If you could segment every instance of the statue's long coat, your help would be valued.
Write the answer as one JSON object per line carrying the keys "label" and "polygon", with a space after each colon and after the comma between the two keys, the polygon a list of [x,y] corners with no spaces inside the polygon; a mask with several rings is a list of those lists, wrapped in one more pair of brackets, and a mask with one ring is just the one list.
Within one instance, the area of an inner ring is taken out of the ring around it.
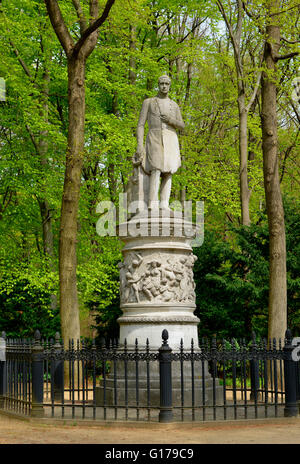
{"label": "statue's long coat", "polygon": [[161,121],[158,97],[154,97],[144,100],[140,114],[138,126],[144,126],[147,120],[149,130],[146,139],[145,151],[146,155],[142,163],[144,169],[148,174],[154,169],[158,169],[162,172],[169,173],[175,173],[181,164],[178,139],[175,128],[183,128],[184,124],[179,107],[174,101],[168,99],[169,105],[167,116],[170,118],[170,123],[166,124]]}

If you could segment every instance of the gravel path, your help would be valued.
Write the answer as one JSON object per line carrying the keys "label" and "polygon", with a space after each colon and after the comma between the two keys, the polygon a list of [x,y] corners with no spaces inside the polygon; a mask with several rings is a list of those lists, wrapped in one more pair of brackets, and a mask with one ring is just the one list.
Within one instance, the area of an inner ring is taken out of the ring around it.
{"label": "gravel path", "polygon": [[107,425],[67,424],[54,424],[16,419],[0,414],[0,444],[136,444],[286,444],[300,444],[300,418],[272,420],[268,422],[245,423],[240,422],[236,423],[229,422],[225,424],[150,424],[138,426],[134,424],[119,425],[115,424],[111,426]]}

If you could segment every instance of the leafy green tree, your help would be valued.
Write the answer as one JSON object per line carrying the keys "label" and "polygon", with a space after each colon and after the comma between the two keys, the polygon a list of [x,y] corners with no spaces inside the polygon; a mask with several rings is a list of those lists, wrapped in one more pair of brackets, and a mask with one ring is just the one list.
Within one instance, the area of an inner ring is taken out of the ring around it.
{"label": "leafy green tree", "polygon": [[299,53],[295,51],[288,56],[279,54],[280,44],[283,2],[276,0],[266,0],[264,6],[266,10],[265,19],[265,40],[263,64],[264,68],[262,76],[262,105],[261,116],[263,163],[265,194],[269,229],[270,260],[269,285],[269,338],[283,337],[287,326],[287,292],[286,247],[286,235],[283,204],[280,183],[278,160],[278,136],[277,103],[278,74],[277,61],[295,56]]}
{"label": "leafy green tree", "polygon": [[43,266],[38,268],[35,266],[11,269],[7,265],[4,269],[3,260],[0,267],[1,276],[0,287],[0,329],[5,331],[8,337],[18,338],[21,337],[33,337],[35,330],[39,329],[44,337],[54,337],[56,332],[60,330],[60,326],[59,309],[51,307],[51,295],[53,291],[57,286],[55,273],[48,273],[48,263],[45,262]]}
{"label": "leafy green tree", "polygon": [[59,257],[60,291],[60,309],[62,333],[64,340],[80,338],[80,324],[76,274],[77,266],[76,244],[77,240],[77,225],[80,189],[85,137],[84,133],[85,117],[85,87],[86,61],[96,46],[98,37],[98,30],[106,20],[115,0],[108,0],[101,14],[99,14],[100,6],[98,0],[91,0],[88,11],[82,6],[79,0],[73,0],[74,13],[77,17],[70,30],[60,6],[56,0],[45,0],[48,14],[55,33],[66,55],[68,72],[68,141],[66,155],[66,163],[60,222]]}
{"label": "leafy green tree", "polygon": [[[265,290],[254,271],[248,272],[240,255],[247,245],[240,245],[241,237],[230,225],[239,226],[240,210],[239,112],[236,104],[238,88],[234,53],[229,35],[215,1],[189,0],[183,5],[179,0],[123,0],[121,9],[116,5],[99,31],[97,42],[85,65],[85,134],[82,152],[78,213],[73,232],[77,234],[76,251],[77,267],[76,276],[80,325],[95,324],[93,317],[99,317],[99,331],[114,333],[118,309],[118,262],[121,258],[120,244],[115,237],[99,237],[96,233],[96,204],[102,200],[118,201],[118,194],[124,190],[132,169],[131,160],[136,148],[135,132],[140,104],[144,98],[153,94],[158,76],[167,72],[172,78],[171,97],[180,104],[186,124],[185,132],[180,138],[182,158],[182,169],[173,176],[172,199],[205,200],[206,235],[211,234],[211,250],[200,249],[201,261],[196,262],[204,279],[205,275],[220,276],[216,284],[211,276],[206,289],[199,279],[198,286],[205,297],[204,302],[198,300],[204,331],[224,330],[235,335],[231,320],[240,334],[251,324],[261,329],[266,322]],[[45,308],[49,293],[59,295],[58,263],[61,203],[66,165],[67,138],[69,124],[68,91],[68,61],[48,19],[44,2],[27,0],[2,0],[0,14],[1,46],[0,76],[6,80],[7,100],[0,103],[0,282],[3,312],[8,311],[18,319],[18,294],[23,295],[30,308],[33,301],[24,288],[30,288],[38,308]],[[299,193],[299,111],[295,102],[291,99],[292,81],[297,72],[297,60],[295,56],[277,62],[278,166],[282,192],[289,193],[296,206]],[[260,217],[265,207],[262,163],[261,104],[259,88],[255,102],[248,114],[248,186],[251,192],[249,207],[252,222],[266,226]],[[242,47],[244,78],[247,102],[255,86],[256,46],[264,38],[265,10],[257,1],[243,2]],[[59,4],[65,22],[74,43],[80,39],[89,10],[88,2],[61,0]],[[297,9],[293,3],[282,11],[281,55],[288,55],[296,50]],[[297,324],[297,265],[287,244],[289,324]],[[234,9],[237,2],[222,2],[233,27],[237,19]],[[253,243],[251,253],[257,249],[259,268],[265,271],[265,250]],[[204,252],[220,263],[214,270]],[[225,317],[223,330],[218,323],[229,307],[231,315]],[[218,293],[216,310],[208,291],[214,292]],[[37,312],[46,328],[48,312]],[[242,262],[234,268],[232,250]],[[26,321],[36,327],[31,311]],[[257,235],[264,241],[265,236],[258,227]],[[257,298],[261,309],[257,309],[254,303]],[[56,314],[52,303],[49,314]],[[257,284],[257,296],[252,286]],[[221,318],[213,316],[214,309]]]}
{"label": "leafy green tree", "polygon": [[[259,222],[248,227],[229,226],[229,238],[215,231],[206,230],[204,244],[193,252],[198,256],[194,269],[197,298],[197,313],[201,321],[199,327],[200,335],[211,335],[215,333],[226,338],[235,337],[249,337],[253,329],[261,336],[268,336],[269,246],[269,235],[266,215],[262,213]],[[287,261],[288,315],[289,326],[295,334],[299,333],[300,327],[299,323],[300,283],[299,276],[300,228],[299,202],[286,196],[285,201],[285,210],[287,238]]]}
{"label": "leafy green tree", "polygon": [[[260,58],[255,56],[259,47],[259,42],[245,48],[242,43],[246,41],[256,42],[255,37],[255,31],[251,30],[248,25],[249,21],[245,21],[247,18],[244,11],[242,0],[237,0],[233,12],[230,4],[230,17],[224,6],[224,2],[217,0],[217,4],[224,20],[227,28],[233,50],[236,73],[236,79],[237,99],[239,119],[239,164],[240,186],[241,214],[241,223],[244,225],[250,225],[250,198],[251,192],[249,188],[248,157],[248,115],[255,105],[261,79]],[[250,95],[247,102],[246,98],[250,88]],[[255,81],[251,87],[253,76]],[[249,63],[251,64],[250,70]]]}
{"label": "leafy green tree", "polygon": [[[196,284],[197,306],[197,313],[200,319],[199,331],[201,336],[216,334],[221,337],[248,337],[252,329],[261,332],[266,330],[267,280],[267,263],[266,228],[258,227],[252,225],[248,228],[237,228],[231,227],[234,239],[232,243],[214,231],[206,231],[203,246],[194,253],[199,257],[194,266],[194,272]],[[259,237],[256,236],[259,230]]]}

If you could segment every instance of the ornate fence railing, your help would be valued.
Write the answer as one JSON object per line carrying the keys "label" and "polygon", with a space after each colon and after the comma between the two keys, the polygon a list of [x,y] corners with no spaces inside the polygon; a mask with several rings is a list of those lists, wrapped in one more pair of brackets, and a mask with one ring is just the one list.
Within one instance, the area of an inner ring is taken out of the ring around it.
{"label": "ornate fence railing", "polygon": [[256,340],[254,333],[249,344],[244,340],[201,340],[200,346],[183,347],[183,343],[176,349],[171,349],[168,343],[168,334],[166,330],[162,334],[162,346],[158,349],[152,349],[147,340],[145,346],[136,342],[135,346],[128,347],[126,341],[121,346],[116,342],[96,346],[95,341],[89,344],[70,341],[67,350],[57,333],[55,340],[43,340],[37,330],[33,340],[15,339],[6,339],[5,334],[0,337],[0,409],[24,415],[70,419],[159,421],[163,422],[191,420],[196,421],[262,418],[298,415],[298,404],[300,400],[299,371],[299,362],[295,356],[295,347],[289,330],[283,342]]}

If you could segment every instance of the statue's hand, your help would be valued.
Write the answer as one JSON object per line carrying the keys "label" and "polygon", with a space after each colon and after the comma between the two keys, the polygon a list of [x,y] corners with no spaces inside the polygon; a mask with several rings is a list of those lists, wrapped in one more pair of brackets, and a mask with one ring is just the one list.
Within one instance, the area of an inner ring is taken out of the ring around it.
{"label": "statue's hand", "polygon": [[169,117],[167,115],[163,114],[161,114],[161,118],[162,122],[167,123],[169,123]]}
{"label": "statue's hand", "polygon": [[133,164],[136,166],[140,165],[142,162],[144,154],[144,148],[142,147],[137,147],[136,153],[135,154],[133,158]]}

